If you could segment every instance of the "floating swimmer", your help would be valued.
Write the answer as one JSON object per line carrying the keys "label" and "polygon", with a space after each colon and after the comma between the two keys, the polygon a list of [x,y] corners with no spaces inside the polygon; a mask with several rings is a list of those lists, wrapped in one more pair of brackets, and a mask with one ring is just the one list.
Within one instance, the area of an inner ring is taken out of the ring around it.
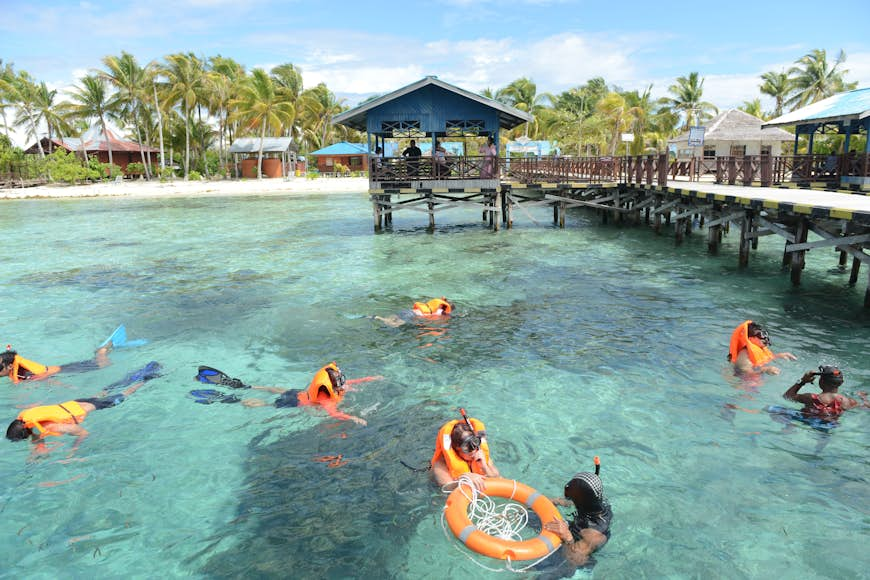
{"label": "floating swimmer", "polygon": [[485,478],[490,477],[500,477],[499,471],[491,459],[484,422],[467,416],[464,409],[459,409],[463,420],[452,420],[442,425],[437,434],[434,453],[430,463],[434,479],[441,486],[458,480],[461,475],[468,474],[477,489],[482,490]]}
{"label": "floating swimmer", "polygon": [[428,302],[415,302],[410,310],[405,311],[387,317],[375,316],[373,318],[380,321],[389,326],[394,327],[401,326],[418,318],[431,319],[435,319],[450,316],[453,311],[453,305],[443,297],[429,300]]}
{"label": "floating swimmer", "polygon": [[[368,424],[364,419],[338,411],[337,406],[342,400],[351,385],[384,378],[380,376],[374,376],[348,380],[334,361],[318,370],[306,390],[297,390],[274,387],[248,385],[240,379],[230,377],[217,369],[201,365],[195,379],[203,383],[224,386],[237,389],[248,389],[263,390],[280,395],[272,404],[277,408],[317,405],[321,406],[334,418],[353,421],[361,425]],[[228,394],[212,389],[191,390],[190,394],[195,401],[202,404],[223,403],[235,403],[239,402],[248,407],[260,407],[270,405],[265,401],[253,398],[245,399],[233,394]]]}
{"label": "floating swimmer", "polygon": [[544,524],[544,529],[556,533],[563,541],[562,553],[567,561],[577,566],[582,566],[588,563],[592,553],[604,546],[610,537],[610,527],[613,515],[611,507],[604,493],[603,484],[599,476],[600,470],[600,459],[595,456],[595,473],[585,472],[578,473],[564,486],[564,498],[550,498],[553,503],[560,506],[573,507],[577,510],[569,523],[559,518]]}
{"label": "floating swimmer", "polygon": [[[835,366],[820,366],[818,371],[807,371],[800,380],[790,387],[782,396],[786,399],[804,404],[802,411],[805,415],[831,419],[836,419],[846,410],[858,407],[870,407],[865,393],[859,392],[862,402],[856,400],[839,393],[838,389],[844,382],[843,372]],[[823,392],[817,394],[797,393],[805,384],[812,384],[817,376],[819,377],[819,387]]]}
{"label": "floating swimmer", "polygon": [[[50,436],[68,435],[77,437],[72,449],[76,450],[81,442],[89,433],[80,425],[89,413],[98,410],[114,407],[120,404],[148,381],[160,376],[161,365],[153,360],[141,370],[129,374],[125,379],[107,387],[98,397],[76,399],[53,405],[38,406],[23,410],[7,429],[6,438],[15,441],[23,440],[30,437],[34,443],[40,443]],[[110,394],[109,391],[124,386],[128,387],[122,393]]]}
{"label": "floating swimmer", "polygon": [[776,359],[797,360],[796,356],[789,352],[773,353],[769,347],[771,342],[768,332],[760,325],[748,319],[733,330],[730,342],[728,360],[732,363],[736,374],[751,374],[752,372],[779,375],[780,369],[767,363]]}
{"label": "floating swimmer", "polygon": [[13,384],[25,381],[38,381],[60,373],[72,374],[91,371],[106,367],[110,364],[108,353],[114,348],[137,346],[147,343],[144,339],[127,341],[126,327],[122,324],[98,347],[92,359],[61,365],[45,365],[21,356],[8,345],[6,352],[0,354],[0,377],[8,376]]}

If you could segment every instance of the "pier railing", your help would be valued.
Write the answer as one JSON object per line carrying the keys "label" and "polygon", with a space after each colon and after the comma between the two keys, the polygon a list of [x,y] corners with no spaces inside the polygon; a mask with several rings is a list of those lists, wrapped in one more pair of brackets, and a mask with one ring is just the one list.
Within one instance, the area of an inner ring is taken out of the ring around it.
{"label": "pier railing", "polygon": [[667,181],[682,178],[693,182],[708,177],[721,184],[770,186],[790,182],[802,183],[819,182],[838,185],[842,176],[870,176],[870,153],[852,153],[845,155],[802,155],[782,156],[762,155],[720,156],[713,159],[694,158],[674,160],[663,154],[626,156],[519,158],[448,157],[445,164],[435,163],[432,158],[409,159],[400,157],[374,160],[369,177],[372,182],[407,182],[413,180],[510,180],[526,183],[557,182],[618,182],[666,185]]}

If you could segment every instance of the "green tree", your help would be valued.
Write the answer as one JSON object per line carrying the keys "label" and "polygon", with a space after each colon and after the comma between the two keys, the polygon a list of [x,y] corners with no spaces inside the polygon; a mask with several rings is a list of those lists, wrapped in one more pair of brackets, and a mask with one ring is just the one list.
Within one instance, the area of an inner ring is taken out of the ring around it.
{"label": "green tree", "polygon": [[675,84],[671,85],[668,90],[672,97],[665,97],[664,103],[669,107],[685,116],[685,129],[709,118],[714,114],[718,113],[718,109],[712,104],[702,100],[704,79],[700,78],[698,72],[693,72],[685,77],[678,77]]}
{"label": "green tree", "polygon": [[81,119],[96,119],[99,123],[100,128],[107,145],[109,165],[113,166],[113,154],[107,126],[107,119],[115,113],[114,107],[115,103],[111,96],[107,82],[102,77],[95,75],[87,75],[81,79],[80,84],[75,86],[69,93],[73,101],[70,107],[72,115]]}
{"label": "green tree", "polygon": [[745,101],[738,109],[749,114],[759,118],[760,119],[765,120],[766,116],[763,111],[760,98],[757,98],[751,101]]}
{"label": "green tree", "polygon": [[778,117],[782,115],[785,102],[792,90],[792,84],[788,74],[784,71],[778,72],[770,71],[760,75],[763,82],[760,86],[760,92],[775,99],[775,106],[773,116]]}
{"label": "green tree", "polygon": [[857,82],[849,83],[845,81],[844,76],[848,71],[839,67],[846,61],[846,53],[841,50],[833,66],[829,66],[825,49],[815,49],[795,62],[799,66],[794,66],[789,69],[789,74],[795,93],[785,104],[794,110],[841,92],[852,90],[857,87]]}
{"label": "green tree", "polygon": [[167,77],[166,92],[167,105],[175,106],[180,104],[183,114],[185,133],[184,179],[188,181],[190,168],[190,132],[193,113],[199,103],[205,78],[203,66],[201,60],[191,53],[186,54],[176,53],[166,57],[167,64],[162,72]]}
{"label": "green tree", "polygon": [[331,140],[334,133],[347,134],[346,130],[342,127],[336,127],[332,122],[332,118],[344,110],[343,99],[338,100],[323,82],[316,86],[303,92],[300,98],[304,140],[311,150],[317,149],[326,146]]}
{"label": "green tree", "polygon": [[19,71],[10,84],[10,99],[18,108],[17,114],[14,123],[16,127],[23,128],[28,136],[35,139],[42,159],[46,156],[41,143],[38,129],[39,119],[39,111],[40,89],[33,78],[24,71]]}
{"label": "green tree", "polygon": [[537,116],[555,98],[546,93],[538,94],[536,84],[530,79],[523,77],[514,81],[497,92],[497,100],[525,112],[529,113],[535,117],[530,123],[523,123],[524,135],[533,139],[537,138],[538,134]]}
{"label": "green tree", "polygon": [[262,69],[256,68],[240,87],[239,96],[232,103],[238,110],[234,113],[247,129],[253,131],[259,131],[260,143],[258,154],[258,179],[262,179],[263,141],[266,135],[275,136],[280,135],[285,127],[292,123],[295,116],[295,111],[289,95],[281,91],[272,78]]}
{"label": "green tree", "polygon": [[210,69],[207,75],[207,82],[209,86],[209,113],[218,119],[219,164],[223,167],[225,160],[226,144],[232,141],[235,131],[229,121],[231,111],[230,104],[232,100],[238,96],[239,85],[245,78],[245,71],[244,67],[232,59],[220,56],[209,58]]}
{"label": "green tree", "polygon": [[122,51],[121,56],[107,56],[102,59],[107,71],[98,71],[99,76],[115,87],[116,91],[113,97],[112,106],[118,113],[122,120],[133,124],[139,145],[140,157],[145,168],[146,178],[150,179],[150,165],[147,161],[144,154],[142,133],[144,111],[142,103],[147,97],[147,77],[146,70],[139,66],[134,56]]}

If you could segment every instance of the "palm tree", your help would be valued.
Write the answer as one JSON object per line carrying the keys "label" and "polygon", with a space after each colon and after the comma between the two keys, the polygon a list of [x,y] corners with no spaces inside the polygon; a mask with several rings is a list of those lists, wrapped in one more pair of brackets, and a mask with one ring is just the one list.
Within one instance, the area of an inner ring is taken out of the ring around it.
{"label": "palm tree", "polygon": [[610,140],[609,155],[616,155],[621,133],[625,132],[632,127],[635,119],[632,108],[628,106],[625,98],[617,92],[611,92],[598,102],[596,109],[603,117],[609,121],[610,131]]}
{"label": "palm tree", "polygon": [[[303,82],[301,70],[290,62],[277,66],[271,69],[270,73],[276,85],[278,91],[284,94],[294,106],[294,111],[298,112],[298,105],[300,96],[303,90]],[[295,137],[297,118],[294,117],[293,121],[285,132],[287,136]]]}
{"label": "palm tree", "polygon": [[757,98],[751,101],[745,101],[738,109],[756,117],[763,120],[767,118],[763,112],[760,98]]}
{"label": "palm tree", "polygon": [[146,94],[146,70],[139,66],[134,56],[122,51],[121,57],[107,56],[102,59],[108,71],[98,71],[99,76],[118,89],[113,98],[112,106],[122,117],[126,121],[132,121],[135,129],[140,151],[140,155],[146,176],[150,180],[150,164],[146,161],[143,147],[142,130],[142,108],[141,104]]}
{"label": "palm tree", "polygon": [[11,109],[13,104],[12,95],[14,90],[12,84],[15,78],[15,74],[11,63],[4,64],[0,58],[0,116],[2,116],[4,128],[7,139],[11,144],[11,139],[9,133],[9,126],[6,114],[7,109]]}
{"label": "palm tree", "polygon": [[95,75],[87,75],[81,79],[81,85],[73,88],[69,93],[73,101],[69,109],[73,116],[84,119],[98,119],[108,150],[108,159],[110,166],[113,165],[113,155],[107,127],[107,118],[115,113],[114,108],[115,104],[110,94],[108,84],[102,77]]}
{"label": "palm tree", "polygon": [[771,71],[761,74],[761,78],[764,82],[760,86],[760,92],[775,99],[774,117],[780,117],[783,113],[783,108],[785,101],[792,90],[792,85],[787,73],[784,71],[779,72]]}
{"label": "palm tree", "polygon": [[642,94],[637,91],[628,92],[623,94],[629,112],[633,118],[632,128],[635,138],[630,147],[632,155],[638,155],[642,154],[645,148],[645,140],[647,129],[650,124],[654,111],[655,101],[651,98],[651,93],[653,85],[651,83]]}
{"label": "palm tree", "polygon": [[800,66],[794,66],[789,69],[790,79],[796,93],[786,103],[793,110],[818,101],[838,93],[857,88],[857,82],[848,83],[844,79],[844,75],[849,71],[845,69],[838,70],[838,67],[846,61],[846,54],[841,50],[833,66],[829,67],[824,49],[815,49],[795,62]]}
{"label": "palm tree", "polygon": [[283,129],[290,124],[295,116],[295,111],[288,95],[280,90],[272,78],[262,69],[256,68],[241,86],[238,99],[235,99],[230,103],[238,109],[234,114],[249,130],[259,129],[260,144],[258,154],[258,179],[262,179],[263,142],[266,135],[280,135]]}
{"label": "palm tree", "polygon": [[[344,99],[338,100],[332,92],[328,89],[324,83],[321,83],[311,89],[305,90],[300,97],[300,103],[302,107],[303,131],[307,143],[313,150],[325,146],[335,128],[332,122],[332,117],[342,112]],[[338,132],[345,132],[340,127]]]}
{"label": "palm tree", "polygon": [[703,92],[704,79],[700,79],[698,72],[692,72],[686,77],[678,77],[675,84],[670,86],[668,90],[673,96],[664,100],[667,106],[685,115],[685,128],[695,125],[719,111],[713,104],[701,100]]}
{"label": "palm tree", "polygon": [[[535,116],[539,114],[544,107],[555,100],[553,96],[546,93],[538,94],[536,84],[528,78],[523,77],[514,81],[497,92],[497,100]],[[524,123],[524,135],[529,138],[529,125],[532,124],[532,138],[536,138],[538,130],[537,120],[533,119],[531,123]]]}
{"label": "palm tree", "polygon": [[10,84],[11,91],[9,99],[17,105],[18,111],[15,121],[15,126],[24,128],[28,136],[35,138],[41,158],[46,156],[41,144],[38,129],[39,114],[37,110],[39,98],[39,87],[26,71],[19,71]]}
{"label": "palm tree", "polygon": [[182,108],[185,125],[185,142],[184,179],[188,180],[190,168],[190,125],[193,112],[199,101],[198,100],[204,81],[202,62],[193,54],[177,53],[166,57],[167,65],[163,72],[167,78],[167,93],[168,105],[174,106],[180,104]]}
{"label": "palm tree", "polygon": [[45,123],[48,131],[49,145],[49,154],[52,150],[52,139],[56,134],[60,139],[65,134],[69,134],[70,127],[63,113],[63,105],[56,102],[57,90],[49,90],[44,82],[40,82],[35,91],[34,110],[36,114],[36,119],[38,123]]}
{"label": "palm tree", "polygon": [[232,59],[220,56],[209,58],[210,69],[207,75],[207,81],[209,88],[209,112],[218,119],[219,160],[222,166],[225,162],[224,157],[226,150],[225,144],[232,140],[233,131],[231,131],[228,121],[231,113],[230,108],[230,103],[238,94],[238,87],[245,77],[244,67]]}

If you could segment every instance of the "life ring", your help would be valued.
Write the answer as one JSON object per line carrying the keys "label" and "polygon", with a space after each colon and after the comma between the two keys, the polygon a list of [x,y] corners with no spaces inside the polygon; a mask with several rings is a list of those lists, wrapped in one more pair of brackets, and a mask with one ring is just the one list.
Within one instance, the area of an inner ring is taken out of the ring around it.
{"label": "life ring", "polygon": [[[553,532],[542,530],[537,537],[522,541],[516,541],[497,538],[480,531],[468,516],[469,498],[460,485],[448,495],[445,507],[445,518],[453,534],[470,549],[478,553],[495,559],[528,560],[543,558],[557,549],[561,543],[560,537]],[[510,499],[524,504],[535,512],[543,524],[558,518],[563,519],[555,506],[547,497],[528,486],[517,481],[501,478],[486,478],[483,492],[489,496]]]}

